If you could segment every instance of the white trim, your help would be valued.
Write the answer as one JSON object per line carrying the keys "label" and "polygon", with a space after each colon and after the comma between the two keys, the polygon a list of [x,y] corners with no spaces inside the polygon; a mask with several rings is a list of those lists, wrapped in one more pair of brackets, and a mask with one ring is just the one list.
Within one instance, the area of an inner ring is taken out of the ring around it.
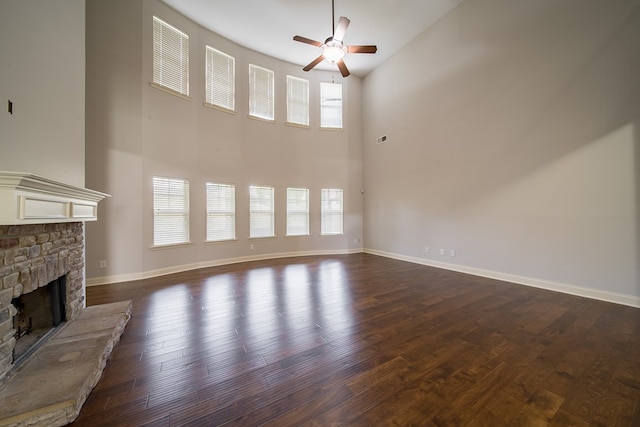
{"label": "white trim", "polygon": [[120,275],[106,276],[91,278],[87,278],[86,282],[86,286],[94,286],[153,278],[170,274],[206,268],[226,265],[247,262],[283,258],[288,258],[306,256],[333,255],[341,255],[359,253],[363,252],[361,248],[356,249],[338,250],[325,250],[275,253],[212,260],[189,264],[164,268],[145,272]]}
{"label": "white trim", "polygon": [[110,195],[85,188],[74,186],[29,173],[18,172],[0,171],[0,224],[8,225],[52,223],[87,221],[97,221],[97,203]]}
{"label": "white trim", "polygon": [[569,294],[633,307],[640,308],[640,297],[629,295],[586,288],[573,285],[554,282],[523,276],[472,267],[453,264],[415,257],[364,248],[361,252],[414,263],[468,274],[507,282]]}

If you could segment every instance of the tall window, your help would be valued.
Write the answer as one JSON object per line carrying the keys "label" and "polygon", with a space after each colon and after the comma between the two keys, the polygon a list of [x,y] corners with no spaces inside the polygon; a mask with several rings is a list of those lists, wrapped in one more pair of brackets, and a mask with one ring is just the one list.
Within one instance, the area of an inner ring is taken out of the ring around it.
{"label": "tall window", "polygon": [[189,38],[187,34],[154,16],[153,19],[153,83],[172,90],[186,96],[189,96]]}
{"label": "tall window", "polygon": [[159,177],[153,177],[153,198],[154,220],[154,245],[157,246],[186,243],[189,243],[189,180]]}
{"label": "tall window", "polygon": [[274,187],[269,187],[250,186],[250,238],[269,237],[275,236],[274,227]]}
{"label": "tall window", "polygon": [[235,59],[231,56],[206,45],[206,103],[234,111],[235,109]]}
{"label": "tall window", "polygon": [[287,236],[304,235],[309,235],[309,189],[293,188],[287,188]]}
{"label": "tall window", "polygon": [[339,234],[343,234],[343,189],[322,189],[321,198],[321,234],[326,235]]}
{"label": "tall window", "polygon": [[249,115],[268,120],[274,120],[274,71],[251,64],[249,66]]}
{"label": "tall window", "polygon": [[338,83],[320,83],[321,101],[321,127],[326,128],[343,128],[342,96],[342,85]]}
{"label": "tall window", "polygon": [[307,126],[309,125],[309,81],[304,79],[287,75],[287,122],[289,123]]}
{"label": "tall window", "polygon": [[235,186],[227,184],[206,183],[206,196],[207,224],[206,228],[208,241],[218,241],[235,239]]}

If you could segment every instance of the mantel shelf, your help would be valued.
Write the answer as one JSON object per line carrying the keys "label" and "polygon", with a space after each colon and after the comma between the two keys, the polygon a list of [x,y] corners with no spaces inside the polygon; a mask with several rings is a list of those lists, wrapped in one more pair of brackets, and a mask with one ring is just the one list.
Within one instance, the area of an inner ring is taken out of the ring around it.
{"label": "mantel shelf", "polygon": [[98,202],[111,195],[67,184],[29,173],[0,171],[0,225],[36,224],[65,222],[92,221],[97,220],[97,206]]}

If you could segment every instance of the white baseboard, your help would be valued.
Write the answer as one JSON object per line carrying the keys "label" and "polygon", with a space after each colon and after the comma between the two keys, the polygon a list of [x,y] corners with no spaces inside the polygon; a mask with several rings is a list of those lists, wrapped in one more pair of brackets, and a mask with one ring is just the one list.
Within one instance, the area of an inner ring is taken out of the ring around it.
{"label": "white baseboard", "polygon": [[131,281],[146,279],[160,276],[203,268],[219,266],[252,261],[305,256],[330,255],[339,255],[357,253],[363,252],[361,248],[356,249],[338,250],[324,250],[276,253],[255,255],[223,259],[218,259],[183,265],[175,266],[149,271],[136,273],[87,278],[86,283],[87,286],[94,286]]}
{"label": "white baseboard", "polygon": [[371,254],[444,269],[513,283],[533,287],[599,300],[640,308],[640,297],[598,290],[571,285],[500,272],[465,266],[391,253],[365,248],[363,252]]}

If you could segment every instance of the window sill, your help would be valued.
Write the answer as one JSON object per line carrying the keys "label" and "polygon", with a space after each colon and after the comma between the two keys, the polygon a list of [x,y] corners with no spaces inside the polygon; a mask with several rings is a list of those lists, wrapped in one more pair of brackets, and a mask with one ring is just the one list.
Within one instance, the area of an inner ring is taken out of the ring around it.
{"label": "window sill", "polygon": [[203,102],[203,106],[211,109],[216,110],[235,115],[237,114],[235,110],[229,109],[225,107],[212,104],[205,102]]}
{"label": "window sill", "polygon": [[308,125],[301,124],[289,122],[285,122],[286,127],[287,126],[304,129],[309,129],[312,128]]}
{"label": "window sill", "polygon": [[190,101],[191,101],[191,97],[169,88],[158,84],[153,82],[149,83],[151,87],[161,91],[178,97],[185,100]]}
{"label": "window sill", "polygon": [[194,244],[193,243],[189,241],[189,242],[160,245],[153,245],[149,248],[152,250],[157,250],[170,249],[184,247],[191,246]]}
{"label": "window sill", "polygon": [[205,240],[204,243],[207,244],[227,243],[232,242],[236,242],[239,240],[236,238],[228,238],[230,239],[214,240]]}
{"label": "window sill", "polygon": [[276,121],[273,119],[269,119],[251,115],[246,116],[250,119],[251,119],[267,123],[272,123],[273,125]]}

